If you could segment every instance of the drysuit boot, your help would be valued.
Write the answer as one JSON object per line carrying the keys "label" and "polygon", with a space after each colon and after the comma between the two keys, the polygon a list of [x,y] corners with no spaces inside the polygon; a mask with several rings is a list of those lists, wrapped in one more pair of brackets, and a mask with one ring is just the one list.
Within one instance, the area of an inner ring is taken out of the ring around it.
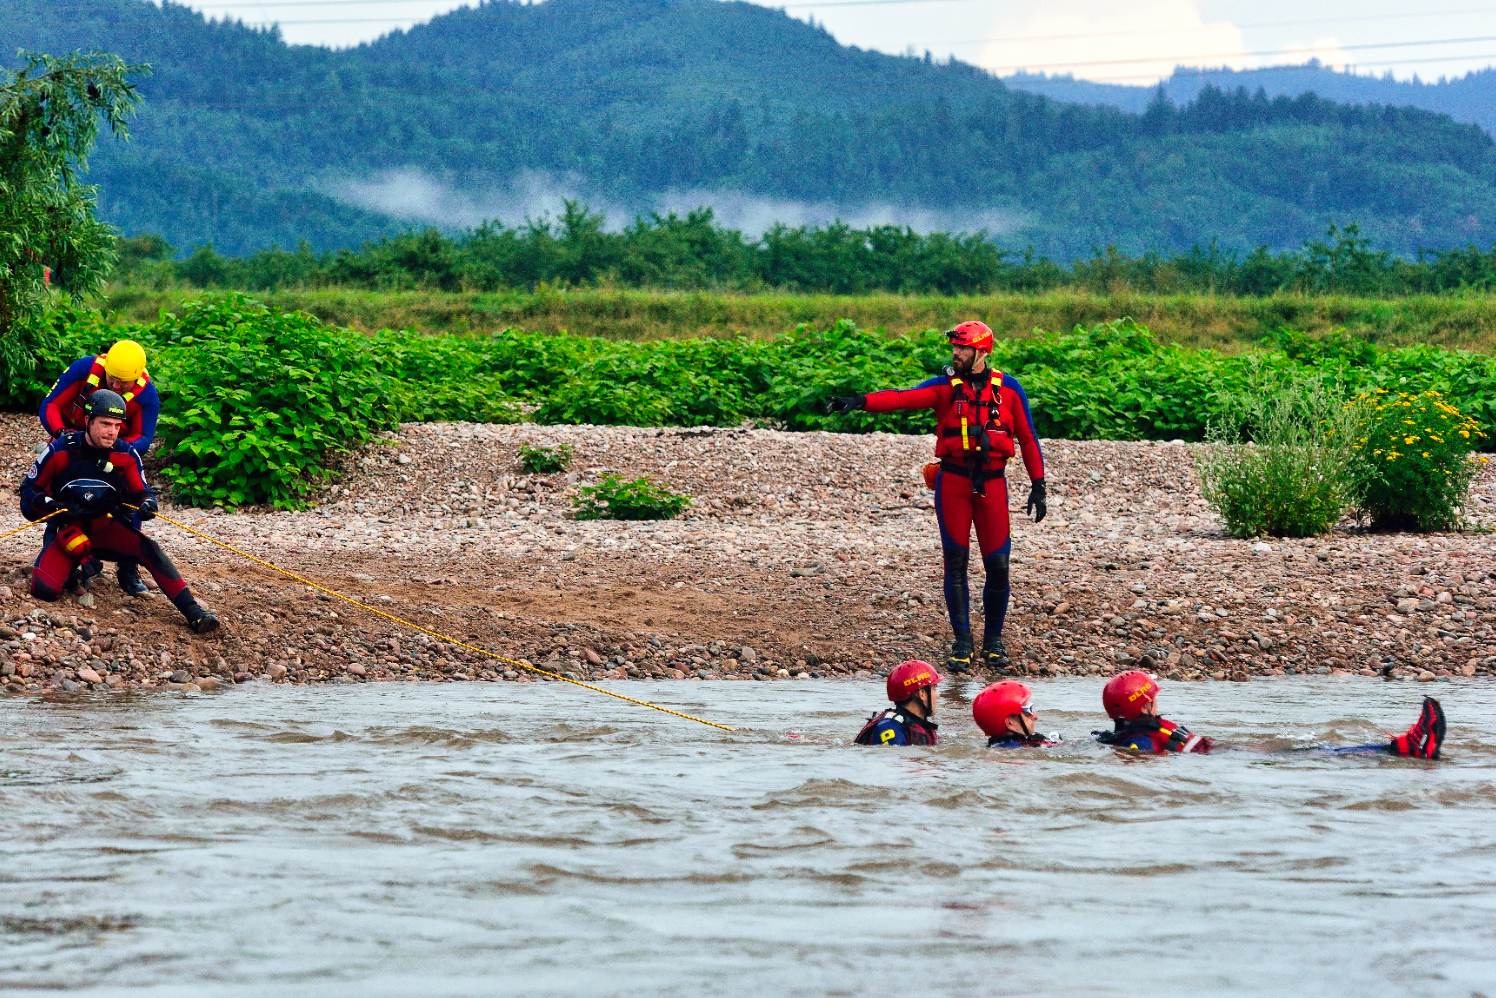
{"label": "drysuit boot", "polygon": [[118,565],[117,578],[120,589],[127,595],[134,597],[151,597],[151,591],[144,583],[139,574],[139,567],[137,563],[129,561],[123,561]]}
{"label": "drysuit boot", "polygon": [[984,638],[983,646],[977,663],[983,668],[1000,671],[1009,669],[1012,664],[1000,634],[986,634]]}
{"label": "drysuit boot", "polygon": [[974,646],[969,632],[964,634],[957,634],[954,639],[951,651],[946,664],[949,671],[953,673],[963,673],[969,671],[972,665]]}
{"label": "drysuit boot", "polygon": [[1436,760],[1440,757],[1440,749],[1445,736],[1445,716],[1439,701],[1427,696],[1423,702],[1422,710],[1418,719],[1405,734],[1393,738],[1389,747],[1396,755]]}
{"label": "drysuit boot", "polygon": [[190,630],[197,634],[208,634],[217,630],[220,625],[219,617],[200,606],[189,589],[184,589],[172,601],[183,614]]}

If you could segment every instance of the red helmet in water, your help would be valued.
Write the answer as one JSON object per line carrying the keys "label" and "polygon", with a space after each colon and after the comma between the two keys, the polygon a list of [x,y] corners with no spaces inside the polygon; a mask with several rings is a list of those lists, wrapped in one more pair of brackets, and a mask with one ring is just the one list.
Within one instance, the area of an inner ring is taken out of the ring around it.
{"label": "red helmet in water", "polygon": [[1008,680],[989,685],[976,696],[972,704],[973,719],[987,736],[995,736],[1007,733],[1007,722],[1011,715],[1026,712],[1031,699],[1031,692],[1024,683]]}
{"label": "red helmet in water", "polygon": [[918,660],[910,660],[903,663],[897,667],[888,675],[886,687],[889,701],[899,703],[912,697],[921,689],[934,686],[941,682],[941,677],[931,664]]}
{"label": "red helmet in water", "polygon": [[1143,715],[1145,706],[1155,700],[1160,690],[1159,683],[1149,674],[1139,670],[1130,670],[1113,677],[1104,688],[1102,697],[1104,710],[1110,718],[1131,720]]}
{"label": "red helmet in water", "polygon": [[956,326],[946,334],[952,346],[965,346],[988,352],[992,351],[994,344],[994,336],[991,328],[981,321],[967,321]]}

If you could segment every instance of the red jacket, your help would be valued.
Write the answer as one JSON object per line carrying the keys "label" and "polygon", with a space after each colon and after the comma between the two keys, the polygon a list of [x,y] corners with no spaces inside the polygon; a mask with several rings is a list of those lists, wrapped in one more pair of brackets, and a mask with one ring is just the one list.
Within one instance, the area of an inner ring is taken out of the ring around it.
{"label": "red jacket", "polygon": [[1015,378],[989,369],[981,374],[964,379],[953,376],[934,377],[911,389],[880,391],[866,395],[866,408],[870,413],[933,408],[936,416],[936,457],[964,466],[975,452],[981,454],[979,469],[993,473],[1002,471],[1017,449],[1021,453],[1031,481],[1044,478],[1043,456],[1024,390]]}

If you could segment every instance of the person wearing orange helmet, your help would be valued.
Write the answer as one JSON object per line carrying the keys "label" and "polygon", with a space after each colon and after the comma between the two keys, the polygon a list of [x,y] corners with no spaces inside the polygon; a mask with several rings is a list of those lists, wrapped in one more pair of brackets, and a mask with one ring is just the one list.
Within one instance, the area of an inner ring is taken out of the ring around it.
{"label": "person wearing orange helmet", "polygon": [[973,720],[988,737],[988,748],[1046,747],[1057,744],[1062,740],[1058,733],[1039,734],[1036,729],[1038,715],[1033,708],[1030,690],[1024,683],[1009,680],[989,685],[974,698],[972,705]]}
{"label": "person wearing orange helmet", "polygon": [[1020,452],[1032,484],[1024,510],[1041,522],[1047,512],[1047,490],[1043,457],[1026,394],[1015,377],[990,369],[988,359],[995,343],[991,329],[984,322],[961,322],[946,334],[952,348],[952,363],[945,372],[910,389],[881,391],[865,395],[833,398],[826,403],[827,412],[935,410],[938,464],[926,468],[926,484],[933,490],[944,563],[944,595],[954,639],[947,665],[953,672],[963,672],[973,665],[974,644],[971,630],[968,574],[970,535],[974,526],[986,574],[983,593],[985,625],[979,664],[993,669],[1010,664],[1002,636],[1010,595],[1010,523],[1005,471],[1008,461]]}
{"label": "person wearing orange helmet", "polygon": [[937,743],[937,725],[933,718],[938,700],[937,686],[941,681],[940,675],[929,663],[910,659],[892,670],[886,681],[887,695],[893,706],[871,716],[854,741],[863,745],[933,745]]}
{"label": "person wearing orange helmet", "polygon": [[[1213,739],[1193,734],[1182,726],[1158,716],[1157,700],[1161,687],[1153,676],[1139,670],[1129,670],[1111,678],[1103,689],[1103,707],[1114,723],[1113,731],[1093,732],[1099,742],[1121,748],[1158,754],[1198,752],[1209,752],[1214,746]],[[1316,750],[1337,753],[1387,752],[1394,755],[1437,760],[1447,727],[1442,707],[1436,699],[1425,696],[1419,717],[1404,735],[1392,737],[1389,742],[1337,747],[1321,747]]]}

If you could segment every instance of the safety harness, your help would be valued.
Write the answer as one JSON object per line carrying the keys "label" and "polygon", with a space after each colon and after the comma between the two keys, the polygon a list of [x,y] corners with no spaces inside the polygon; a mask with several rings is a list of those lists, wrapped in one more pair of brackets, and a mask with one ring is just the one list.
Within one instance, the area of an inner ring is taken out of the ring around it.
{"label": "safety harness", "polygon": [[1202,736],[1193,734],[1182,726],[1162,718],[1150,717],[1141,717],[1130,720],[1117,720],[1114,731],[1093,732],[1098,741],[1104,744],[1128,746],[1137,736],[1146,735],[1151,738],[1155,746],[1154,752],[1165,753],[1179,753],[1192,751],[1202,740]]}
{"label": "safety harness", "polygon": [[871,716],[855,739],[855,743],[866,745],[886,744],[894,739],[895,733],[891,730],[885,730],[879,740],[874,740],[873,731],[884,720],[891,720],[905,729],[907,741],[912,745],[935,744],[937,740],[937,723],[933,721],[913,718],[895,707],[891,707]]}
{"label": "safety harness", "polygon": [[[984,495],[987,481],[1006,477],[1003,470],[987,469],[987,459],[992,447],[988,425],[993,422],[992,416],[999,403],[998,387],[1002,384],[1003,375],[994,369],[988,369],[988,378],[979,391],[974,391],[968,381],[955,373],[954,369],[947,367],[946,372],[952,389],[955,415],[959,422],[959,427],[946,427],[941,435],[947,438],[960,437],[965,463],[941,462],[952,472],[969,478],[975,494]],[[999,423],[998,430],[1007,432]]]}
{"label": "safety harness", "polygon": [[[106,373],[104,363],[107,355],[98,355],[94,360],[89,374],[85,380],[86,388],[81,388],[73,398],[72,405],[74,420],[86,427],[87,423],[86,405],[93,392],[101,386]],[[142,372],[129,390],[121,393],[121,397],[128,403],[135,399],[143,390],[150,381],[148,372]]]}

